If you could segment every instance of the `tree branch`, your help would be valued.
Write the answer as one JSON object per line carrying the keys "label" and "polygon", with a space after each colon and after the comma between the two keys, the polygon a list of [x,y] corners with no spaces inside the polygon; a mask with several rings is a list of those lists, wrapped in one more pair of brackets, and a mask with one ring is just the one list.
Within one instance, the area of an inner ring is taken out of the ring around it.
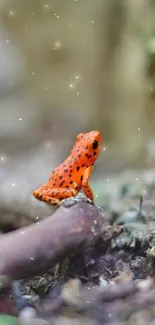
{"label": "tree branch", "polygon": [[96,207],[85,202],[81,202],[73,205],[63,205],[51,216],[40,222],[14,231],[5,235],[2,235],[0,239],[0,274],[8,275],[13,279],[19,279],[40,274],[45,272],[70,254],[83,251],[83,250],[97,244],[99,238],[105,244],[114,237],[124,230],[121,226],[110,226],[108,222],[105,219],[103,213]]}

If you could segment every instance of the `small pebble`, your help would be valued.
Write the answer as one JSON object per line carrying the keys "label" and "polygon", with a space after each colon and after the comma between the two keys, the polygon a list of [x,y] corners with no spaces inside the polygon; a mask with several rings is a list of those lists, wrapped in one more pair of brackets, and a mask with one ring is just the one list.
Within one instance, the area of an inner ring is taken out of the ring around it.
{"label": "small pebble", "polygon": [[70,280],[63,286],[61,293],[61,295],[64,301],[70,305],[73,305],[78,303],[79,301],[79,296],[81,284],[81,282],[77,277],[76,279]]}
{"label": "small pebble", "polygon": [[19,316],[20,319],[26,321],[31,320],[31,319],[36,317],[36,312],[34,308],[30,307],[26,307],[20,311]]}
{"label": "small pebble", "polygon": [[106,288],[108,284],[108,282],[103,278],[105,277],[101,276],[99,278],[99,286],[102,288]]}
{"label": "small pebble", "polygon": [[145,292],[151,290],[152,287],[154,283],[153,278],[152,280],[149,276],[147,279],[143,280],[139,280],[138,284],[137,282],[137,286],[141,291]]}

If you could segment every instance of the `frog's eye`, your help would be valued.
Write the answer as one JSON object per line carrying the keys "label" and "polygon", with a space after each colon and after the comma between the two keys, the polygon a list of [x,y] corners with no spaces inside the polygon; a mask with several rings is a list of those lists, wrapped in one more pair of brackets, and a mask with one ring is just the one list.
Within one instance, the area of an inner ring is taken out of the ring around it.
{"label": "frog's eye", "polygon": [[96,140],[95,139],[92,146],[94,150],[97,149],[98,145],[98,141]]}

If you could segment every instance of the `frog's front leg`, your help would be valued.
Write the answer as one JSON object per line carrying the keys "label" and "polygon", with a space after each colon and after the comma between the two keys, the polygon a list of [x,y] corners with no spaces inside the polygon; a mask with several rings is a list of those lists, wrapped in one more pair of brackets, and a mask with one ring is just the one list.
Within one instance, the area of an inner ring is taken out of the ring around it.
{"label": "frog's front leg", "polygon": [[89,179],[93,169],[93,166],[89,166],[84,172],[82,183],[82,187],[84,192],[87,197],[88,198],[93,201],[94,201],[94,196],[91,188],[88,183]]}
{"label": "frog's front leg", "polygon": [[60,205],[62,200],[71,197],[76,196],[78,192],[77,191],[77,190],[70,188],[56,188],[50,189],[48,188],[42,189],[41,188],[33,192],[33,196],[40,200],[40,201],[44,201],[49,204],[52,205]]}

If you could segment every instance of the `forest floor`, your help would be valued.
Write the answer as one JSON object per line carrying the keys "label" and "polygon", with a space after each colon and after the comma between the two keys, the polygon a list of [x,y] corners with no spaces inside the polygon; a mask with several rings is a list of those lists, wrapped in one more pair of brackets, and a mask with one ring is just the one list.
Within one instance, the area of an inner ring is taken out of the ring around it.
{"label": "forest floor", "polygon": [[[93,213],[100,207],[98,211],[104,216],[104,233],[97,235],[102,242],[93,243],[93,248],[82,246],[68,255],[67,248],[63,258],[58,259],[53,267],[40,274],[26,277],[21,275],[17,278],[11,279],[11,274],[1,274],[0,301],[0,324],[67,324],[115,324],[119,325],[128,324],[155,324],[155,174],[154,170],[138,172],[133,171],[124,172],[120,175],[105,177],[94,183],[93,189],[96,194],[97,205]],[[91,205],[87,201],[85,206],[78,206],[81,197],[76,203],[77,209],[76,216],[83,214],[86,224]],[[106,236],[111,238],[107,245],[103,245]],[[97,223],[101,216],[97,214],[93,217]],[[65,240],[59,244],[65,248]],[[65,217],[66,210],[62,210],[63,217]],[[0,245],[3,247],[3,237]],[[116,224],[119,229],[114,229]]]}

